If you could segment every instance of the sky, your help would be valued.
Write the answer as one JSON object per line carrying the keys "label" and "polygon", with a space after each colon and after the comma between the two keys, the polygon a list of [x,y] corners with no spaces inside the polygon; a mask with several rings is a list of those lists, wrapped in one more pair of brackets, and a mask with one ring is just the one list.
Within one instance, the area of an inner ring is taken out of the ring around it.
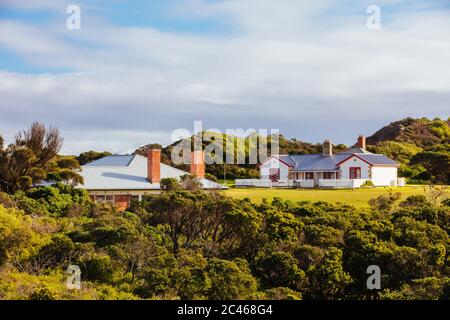
{"label": "sky", "polygon": [[[203,129],[277,129],[287,137],[316,143],[328,138],[335,143],[353,144],[359,134],[370,135],[383,126],[406,117],[450,117],[450,1],[446,0],[368,0],[151,0],[147,1],[129,0],[0,0],[0,134],[8,141],[19,131],[38,121],[59,128],[65,139],[62,153],[71,154],[92,150],[128,153],[147,143],[170,144],[172,131],[181,128],[194,131],[194,121],[203,121]],[[71,15],[66,12],[69,5],[77,5],[80,9],[81,29],[68,30],[66,22]],[[371,15],[366,9],[371,5],[380,6],[381,30],[368,29],[366,22]]]}

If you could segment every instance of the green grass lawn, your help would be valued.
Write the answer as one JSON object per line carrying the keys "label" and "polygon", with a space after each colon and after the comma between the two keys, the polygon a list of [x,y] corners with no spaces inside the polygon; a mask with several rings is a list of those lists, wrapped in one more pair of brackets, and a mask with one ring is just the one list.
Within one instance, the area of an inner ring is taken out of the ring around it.
{"label": "green grass lawn", "polygon": [[408,187],[383,188],[385,187],[370,188],[366,188],[351,190],[316,190],[294,189],[257,189],[253,188],[249,189],[239,188],[233,188],[225,191],[226,194],[232,197],[240,199],[249,198],[255,202],[261,202],[263,198],[270,200],[275,197],[279,197],[286,200],[297,201],[302,201],[306,200],[315,202],[319,201],[338,202],[349,203],[359,207],[367,206],[370,199],[375,198],[380,195],[385,194],[390,190],[402,193],[402,200],[411,195],[425,194],[423,186],[406,186]]}

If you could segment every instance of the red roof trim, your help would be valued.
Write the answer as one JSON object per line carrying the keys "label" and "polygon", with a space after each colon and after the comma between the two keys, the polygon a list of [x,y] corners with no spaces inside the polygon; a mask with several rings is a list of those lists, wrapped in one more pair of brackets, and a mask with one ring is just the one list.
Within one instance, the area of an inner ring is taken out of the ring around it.
{"label": "red roof trim", "polygon": [[272,156],[268,158],[259,164],[258,165],[257,167],[259,168],[262,165],[269,160],[273,158],[277,159],[279,161],[287,166],[291,168],[293,168],[296,166],[290,165],[276,156]]}
{"label": "red roof trim", "polygon": [[336,164],[338,166],[339,166],[343,163],[347,161],[351,158],[354,157],[354,156],[372,166],[373,166],[373,164],[367,161],[356,154],[353,154],[351,155],[347,158]]}

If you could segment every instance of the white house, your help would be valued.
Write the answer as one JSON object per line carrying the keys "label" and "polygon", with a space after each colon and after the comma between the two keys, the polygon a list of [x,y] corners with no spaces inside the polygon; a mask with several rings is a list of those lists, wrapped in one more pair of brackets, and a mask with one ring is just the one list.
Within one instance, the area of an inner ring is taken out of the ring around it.
{"label": "white house", "polygon": [[256,181],[252,180],[236,180],[236,186],[257,186],[264,187],[277,186],[311,188],[317,187],[328,188],[356,188],[362,186],[366,181],[370,180],[374,186],[395,186],[403,184],[402,180],[399,181],[397,174],[398,163],[381,154],[374,154],[366,150],[366,140],[364,136],[359,136],[357,145],[337,154],[332,154],[332,145],[330,141],[326,140],[323,145],[323,150],[322,154],[303,155],[279,155],[271,156],[259,165],[260,173],[260,180]]}

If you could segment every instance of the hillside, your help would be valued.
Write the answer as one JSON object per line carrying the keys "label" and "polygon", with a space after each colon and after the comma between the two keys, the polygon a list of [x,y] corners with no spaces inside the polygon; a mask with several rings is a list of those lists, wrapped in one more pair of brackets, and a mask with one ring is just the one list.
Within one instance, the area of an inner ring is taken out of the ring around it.
{"label": "hillside", "polygon": [[[206,172],[214,177],[209,176],[209,178],[214,178],[225,179],[225,171],[226,169],[226,177],[230,179],[259,177],[259,173],[255,164],[238,165],[232,164],[227,164],[225,169],[222,165],[207,165]],[[279,141],[280,154],[312,154],[322,152],[322,145],[310,143],[298,140],[295,138],[289,139],[280,134]],[[162,148],[162,162],[179,168],[183,170],[189,170],[188,165],[174,165],[171,161],[171,154],[174,147],[181,142],[177,141],[170,145],[165,147],[158,144],[148,144],[140,147],[133,153],[146,156],[148,150],[155,148]],[[244,144],[245,146],[245,151],[246,163],[248,163],[249,151],[249,144],[248,139],[245,139],[231,135],[207,132],[202,133],[215,137],[220,138],[224,141],[223,146],[223,150],[227,149],[234,148],[234,154],[237,155],[237,145]],[[337,152],[344,150],[347,146],[342,144],[334,146],[334,150]],[[270,137],[258,137],[258,139],[268,140],[268,152],[270,155]],[[227,141],[234,141],[234,145],[227,145]]]}
{"label": "hillside", "polygon": [[371,136],[367,138],[367,143],[370,145],[377,145],[386,141],[392,141],[404,143],[411,143],[421,147],[431,146],[435,144],[449,143],[450,137],[450,117],[447,121],[439,119],[430,120],[426,118],[415,119],[411,118],[407,118],[399,121],[393,122],[379,130]]}
{"label": "hillside", "polygon": [[[449,178],[446,172],[450,172],[449,164],[447,159],[450,158],[450,119],[444,120],[437,118],[432,120],[425,118],[408,118],[393,122],[377,131],[371,136],[367,138],[367,149],[372,152],[383,154],[395,160],[401,164],[399,172],[400,176],[408,178],[411,183],[420,183],[428,181],[447,183]],[[259,174],[256,165],[234,165],[227,164],[226,168],[222,165],[207,165],[206,170],[210,179],[224,179],[226,174],[227,179],[256,178]],[[280,154],[313,154],[322,152],[322,145],[305,142],[293,138],[289,139],[280,134]],[[166,147],[156,144],[145,145],[136,150],[135,154],[146,155],[147,151],[155,147],[162,148],[162,162],[173,166],[171,159],[172,148],[181,141],[177,141]],[[223,148],[237,148],[238,143],[245,143],[245,156],[248,161],[249,149],[248,140],[223,134],[222,138],[224,142]],[[333,151],[337,153],[345,149],[346,145],[338,144],[333,146]],[[269,139],[268,148],[270,153],[270,137],[258,137],[262,139]],[[184,170],[189,170],[187,165],[176,166]],[[227,145],[226,140],[234,141],[234,145]],[[221,134],[207,133],[216,137]]]}

